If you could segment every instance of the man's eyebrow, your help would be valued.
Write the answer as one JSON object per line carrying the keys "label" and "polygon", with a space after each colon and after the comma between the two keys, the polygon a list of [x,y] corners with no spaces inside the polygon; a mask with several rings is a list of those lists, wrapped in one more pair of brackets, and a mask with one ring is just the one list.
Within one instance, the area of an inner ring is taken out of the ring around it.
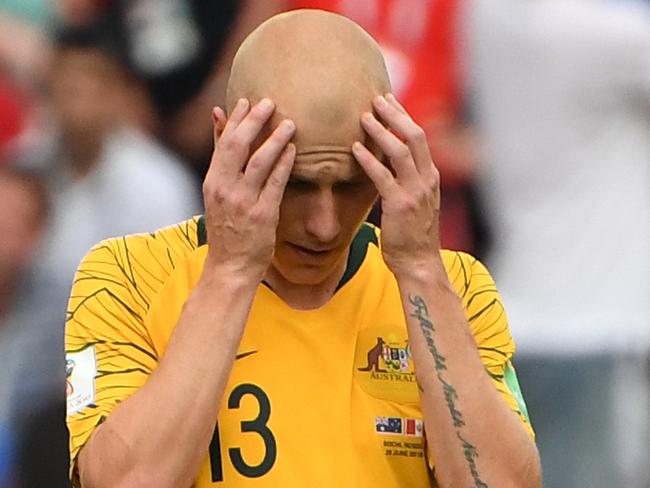
{"label": "man's eyebrow", "polygon": [[298,183],[313,183],[314,181],[313,179],[303,176],[303,175],[291,173],[289,177],[289,182]]}

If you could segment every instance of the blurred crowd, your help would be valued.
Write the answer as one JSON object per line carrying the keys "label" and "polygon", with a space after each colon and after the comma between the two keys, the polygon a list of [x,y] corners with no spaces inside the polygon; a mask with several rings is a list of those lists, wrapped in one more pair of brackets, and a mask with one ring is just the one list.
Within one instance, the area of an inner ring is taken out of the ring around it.
{"label": "blurred crowd", "polygon": [[[442,175],[441,239],[444,247],[466,251],[486,261],[500,287],[518,348],[515,361],[541,452],[546,488],[650,488],[650,201],[650,1],[635,0],[0,0],[0,487],[68,487],[63,340],[68,295],[77,264],[91,246],[107,237],[150,231],[202,212],[200,185],[212,152],[211,106],[223,105],[231,58],[246,34],[269,16],[288,9],[308,7],[337,11],[355,20],[381,43],[396,95],[427,133],[431,153]],[[378,223],[378,206],[369,217]]]}

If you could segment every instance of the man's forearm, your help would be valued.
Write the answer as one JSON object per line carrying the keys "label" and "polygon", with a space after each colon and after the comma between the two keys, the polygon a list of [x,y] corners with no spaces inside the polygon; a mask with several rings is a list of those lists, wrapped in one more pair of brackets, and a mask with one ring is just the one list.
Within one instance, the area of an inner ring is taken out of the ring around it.
{"label": "man's forearm", "polygon": [[282,121],[251,156],[250,150],[276,108],[272,100],[265,97],[252,107],[249,100],[240,98],[228,118],[222,108],[214,107],[212,113],[215,147],[203,187],[206,212],[207,254],[201,278],[187,300],[158,367],[143,387],[121,404],[97,430],[80,454],[79,469],[81,480],[89,486],[135,486],[175,487],[189,486],[195,479],[206,454],[224,393],[258,285],[272,260],[282,197],[295,159],[296,147],[291,141],[296,125],[288,119]]}
{"label": "man's forearm", "polygon": [[207,451],[220,405],[250,309],[257,285],[255,281],[240,275],[233,276],[205,270],[186,303],[160,363],[145,385],[116,409],[96,431],[81,452],[79,460],[79,473],[83,487],[124,486],[189,486],[194,480]]}
{"label": "man's forearm", "polygon": [[459,298],[451,287],[441,262],[413,274],[397,277],[409,332],[410,345],[414,358],[429,447],[436,465],[436,476],[442,487],[455,486],[536,488],[540,486],[539,462],[536,447],[516,416],[505,403],[491,381],[481,361]]}

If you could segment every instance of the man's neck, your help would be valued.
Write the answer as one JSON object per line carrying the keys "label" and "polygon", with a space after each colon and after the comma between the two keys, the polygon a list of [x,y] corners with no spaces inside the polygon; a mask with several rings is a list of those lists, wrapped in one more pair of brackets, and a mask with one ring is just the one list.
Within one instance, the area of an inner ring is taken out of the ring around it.
{"label": "man's neck", "polygon": [[264,280],[277,295],[286,303],[294,309],[305,310],[315,309],[319,308],[329,301],[336,291],[338,285],[345,272],[348,258],[348,252],[342,258],[340,263],[334,269],[324,280],[316,284],[296,284],[289,281],[273,266],[268,269],[266,274]]}

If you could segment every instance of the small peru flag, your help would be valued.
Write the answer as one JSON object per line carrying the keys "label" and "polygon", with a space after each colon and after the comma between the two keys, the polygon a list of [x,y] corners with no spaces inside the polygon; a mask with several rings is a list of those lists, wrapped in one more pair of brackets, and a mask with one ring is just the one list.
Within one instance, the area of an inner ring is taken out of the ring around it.
{"label": "small peru flag", "polygon": [[411,436],[422,437],[423,433],[423,423],[421,419],[407,418],[405,420],[405,434]]}

